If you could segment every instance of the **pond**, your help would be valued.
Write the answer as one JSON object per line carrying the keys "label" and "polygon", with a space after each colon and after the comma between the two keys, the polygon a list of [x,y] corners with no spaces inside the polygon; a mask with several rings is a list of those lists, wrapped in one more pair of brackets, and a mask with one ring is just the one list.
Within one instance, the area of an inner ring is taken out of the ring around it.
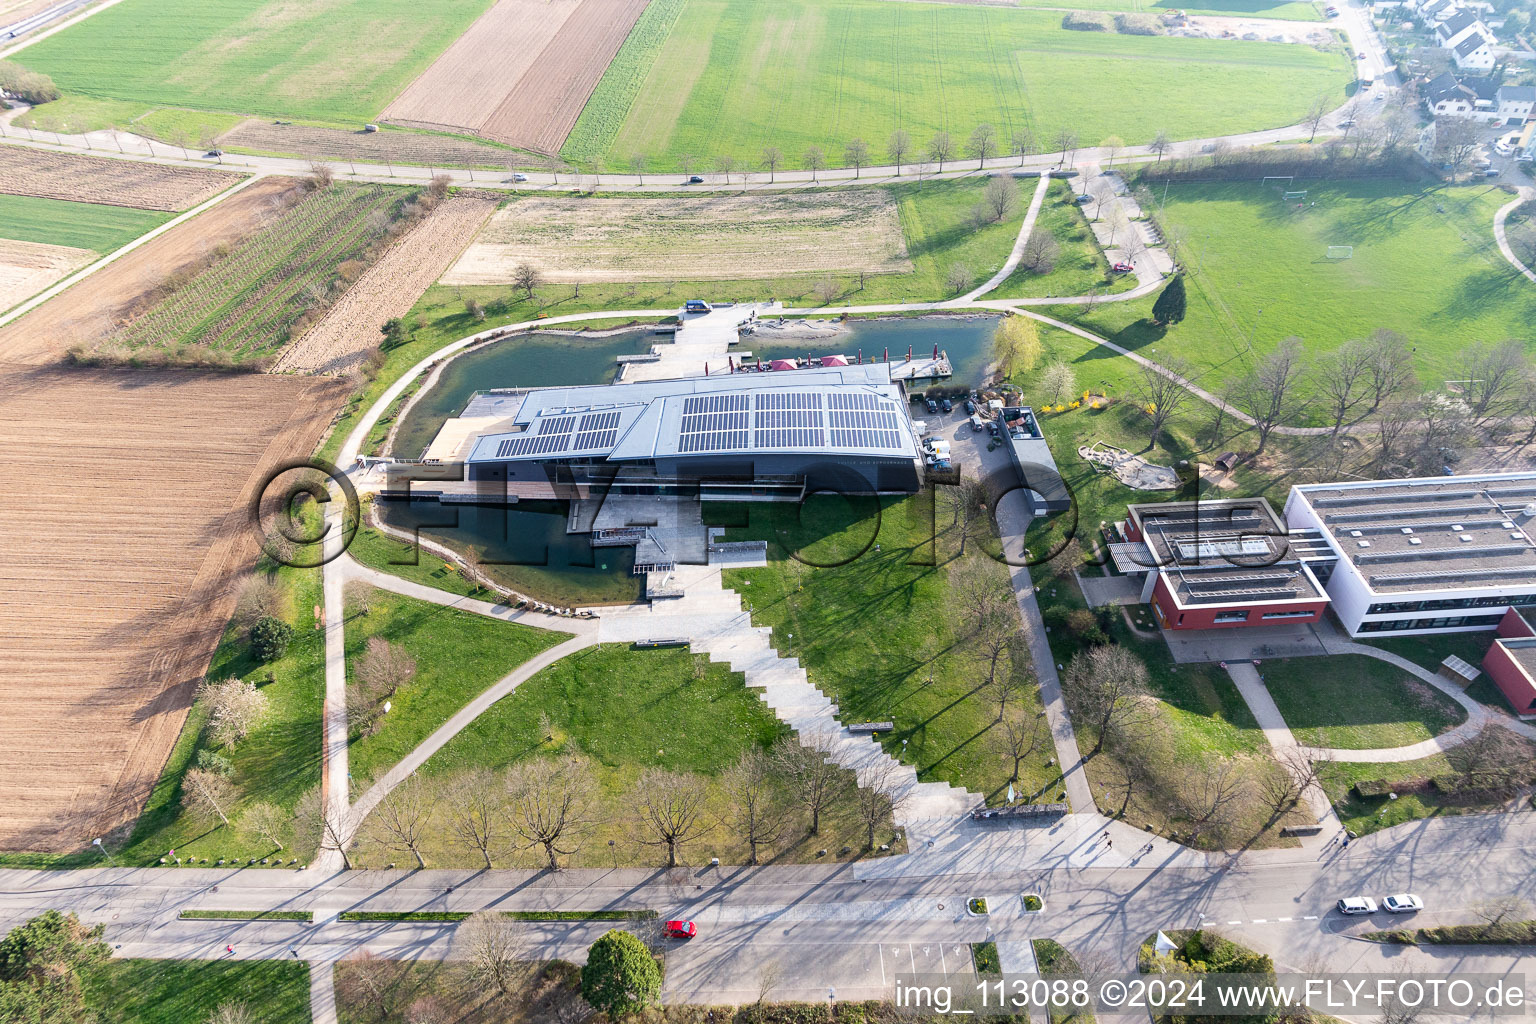
{"label": "pond", "polygon": [[[380,501],[376,507],[384,524],[407,531],[419,528],[423,536],[465,554],[498,584],[559,606],[630,603],[640,599],[642,579],[631,574],[634,551],[629,548],[591,548],[587,534],[573,535],[566,533],[567,502],[523,502],[511,507],[485,507],[469,505],[443,505],[430,501]],[[430,552],[420,556],[431,560]]]}
{"label": "pond", "polygon": [[842,354],[853,360],[861,348],[865,361],[878,361],[887,350],[892,360],[903,360],[910,345],[915,357],[929,356],[936,342],[940,350],[948,353],[954,372],[953,383],[975,387],[980,384],[990,357],[991,339],[998,320],[996,316],[964,317],[934,317],[848,321],[845,329],[827,337],[796,340],[775,338],[773,328],[765,327],[756,335],[744,339],[741,346],[767,362],[771,359]]}
{"label": "pond", "polygon": [[666,339],[655,334],[653,328],[642,328],[589,338],[572,334],[522,334],[461,354],[445,366],[437,382],[412,407],[399,425],[391,453],[402,458],[418,458],[447,419],[458,414],[476,391],[508,387],[597,384],[612,382],[617,370],[617,356],[647,352],[652,344]]}

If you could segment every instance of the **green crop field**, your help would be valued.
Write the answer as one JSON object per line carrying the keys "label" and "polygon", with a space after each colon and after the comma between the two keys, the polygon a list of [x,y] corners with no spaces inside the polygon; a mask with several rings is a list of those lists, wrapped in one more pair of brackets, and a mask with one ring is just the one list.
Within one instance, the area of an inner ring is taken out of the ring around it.
{"label": "green crop field", "polygon": [[[1142,0],[1083,0],[1071,4],[1072,9],[1113,12],[1140,12],[1158,14],[1168,10],[1182,10],[1192,15],[1210,15],[1302,21],[1320,21],[1324,19],[1322,4],[1301,0],[1210,0],[1192,5],[1186,5],[1175,0],[1159,0],[1155,3]],[[1061,9],[1064,5],[1057,0],[1018,0],[1018,6]]]}
{"label": "green crop field", "polygon": [[170,219],[175,214],[88,203],[69,202],[36,197],[0,194],[0,238],[73,247],[108,253]]}
{"label": "green crop field", "polygon": [[32,69],[49,74],[65,93],[218,111],[369,121],[489,6],[489,0],[419,0],[408,5],[382,0],[335,0],[322,4],[293,4],[277,0],[126,0],[78,24],[27,47],[19,59]]}
{"label": "green crop field", "polygon": [[[1190,268],[1188,318],[1153,342],[1164,352],[1179,353],[1218,379],[1239,376],[1251,363],[1250,349],[1263,354],[1288,336],[1299,336],[1313,354],[1383,327],[1403,333],[1415,349],[1420,376],[1428,385],[1456,375],[1457,353],[1474,342],[1530,337],[1530,324],[1536,321],[1536,286],[1517,274],[1496,249],[1492,233],[1493,213],[1510,198],[1495,187],[1430,187],[1398,181],[1307,183],[1307,206],[1300,210],[1258,183],[1174,186],[1168,190],[1163,224],[1180,246],[1180,256]],[[1327,245],[1354,245],[1351,260],[1327,260]],[[1131,310],[1105,310],[1103,318],[1131,316]]]}
{"label": "green crop field", "polygon": [[977,5],[898,3],[878,0],[690,0],[665,41],[660,45],[621,123],[617,119],[639,61],[615,62],[593,96],[603,109],[589,109],[566,157],[620,166],[633,154],[647,154],[655,166],[677,167],[688,154],[705,164],[724,154],[753,165],[765,146],[775,146],[796,166],[809,145],[821,145],[836,164],[848,139],[863,137],[880,154],[891,131],[903,128],[920,148],[940,128],[953,134],[958,147],[979,122],[992,123],[1005,141],[1015,129],[1029,128],[1042,141],[1068,126],[1090,145],[1112,133],[1138,143],[1163,130],[1184,139],[1294,123],[1320,93],[1340,101],[1351,73],[1342,52],[1327,53],[1301,45],[1073,32],[1060,28],[1060,13]]}

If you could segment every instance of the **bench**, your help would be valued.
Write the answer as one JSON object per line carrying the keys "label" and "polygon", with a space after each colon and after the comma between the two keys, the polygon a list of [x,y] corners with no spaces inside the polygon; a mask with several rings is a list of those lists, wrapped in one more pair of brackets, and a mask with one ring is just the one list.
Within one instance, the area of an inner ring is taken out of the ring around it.
{"label": "bench", "polygon": [[850,724],[847,728],[851,734],[870,734],[878,732],[889,732],[894,730],[894,722],[866,722]]}
{"label": "bench", "polygon": [[641,649],[675,647],[688,647],[691,641],[686,638],[649,638],[635,641],[634,648]]}
{"label": "bench", "polygon": [[1310,825],[1306,826],[1289,826],[1281,828],[1280,835],[1283,837],[1297,837],[1312,836],[1320,834],[1323,830],[1322,825]]}
{"label": "bench", "polygon": [[1068,805],[1061,803],[1025,804],[994,808],[977,808],[971,812],[971,819],[978,820],[1028,819],[1061,817],[1069,813]]}

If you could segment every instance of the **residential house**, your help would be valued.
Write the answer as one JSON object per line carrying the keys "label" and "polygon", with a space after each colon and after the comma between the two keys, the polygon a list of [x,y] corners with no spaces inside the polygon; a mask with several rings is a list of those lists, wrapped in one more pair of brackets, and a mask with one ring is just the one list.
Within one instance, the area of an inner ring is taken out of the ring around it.
{"label": "residential house", "polygon": [[1478,96],[1474,90],[1461,82],[1450,72],[1445,72],[1426,83],[1422,91],[1425,103],[1432,116],[1472,116]]}

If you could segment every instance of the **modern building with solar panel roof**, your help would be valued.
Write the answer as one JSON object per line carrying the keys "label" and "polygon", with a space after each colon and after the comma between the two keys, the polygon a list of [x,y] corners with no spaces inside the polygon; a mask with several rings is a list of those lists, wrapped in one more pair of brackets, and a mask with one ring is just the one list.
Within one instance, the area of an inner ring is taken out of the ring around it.
{"label": "modern building with solar panel roof", "polygon": [[464,441],[470,480],[545,483],[567,488],[602,482],[621,494],[661,493],[696,487],[704,499],[798,499],[809,489],[838,488],[854,492],[909,493],[921,486],[922,467],[904,388],[892,378],[885,363],[764,372],[748,372],[669,380],[537,389],[518,396],[500,396],[502,413],[495,430]]}
{"label": "modern building with solar panel roof", "polygon": [[1338,619],[1353,636],[1386,632],[1415,634],[1494,629],[1510,608],[1536,608],[1536,473],[1528,472],[1294,486],[1286,502],[1285,517],[1290,530],[1317,530],[1337,555],[1337,564],[1326,586]]}

